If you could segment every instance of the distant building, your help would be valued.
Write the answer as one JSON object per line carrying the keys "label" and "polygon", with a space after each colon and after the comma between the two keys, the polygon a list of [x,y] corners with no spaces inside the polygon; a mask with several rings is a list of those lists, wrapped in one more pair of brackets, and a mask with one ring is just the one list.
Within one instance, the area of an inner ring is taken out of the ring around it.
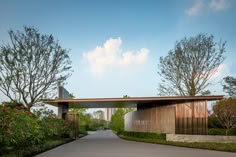
{"label": "distant building", "polygon": [[116,108],[105,108],[105,120],[107,121],[111,121],[111,119],[112,115],[116,112]]}

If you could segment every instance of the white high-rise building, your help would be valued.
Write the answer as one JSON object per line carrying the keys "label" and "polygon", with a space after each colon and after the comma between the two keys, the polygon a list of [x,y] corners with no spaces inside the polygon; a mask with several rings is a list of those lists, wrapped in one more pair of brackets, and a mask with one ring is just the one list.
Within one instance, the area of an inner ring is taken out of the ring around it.
{"label": "white high-rise building", "polygon": [[116,108],[105,108],[105,120],[107,121],[111,121],[111,119],[112,115],[116,112]]}

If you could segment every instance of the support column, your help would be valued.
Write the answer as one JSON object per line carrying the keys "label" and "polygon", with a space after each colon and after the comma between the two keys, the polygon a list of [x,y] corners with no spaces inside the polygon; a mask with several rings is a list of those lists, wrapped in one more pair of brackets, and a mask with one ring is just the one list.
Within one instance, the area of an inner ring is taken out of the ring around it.
{"label": "support column", "polygon": [[69,108],[69,106],[68,102],[64,102],[62,103],[58,103],[58,117],[63,119],[66,120],[66,113],[67,115]]}

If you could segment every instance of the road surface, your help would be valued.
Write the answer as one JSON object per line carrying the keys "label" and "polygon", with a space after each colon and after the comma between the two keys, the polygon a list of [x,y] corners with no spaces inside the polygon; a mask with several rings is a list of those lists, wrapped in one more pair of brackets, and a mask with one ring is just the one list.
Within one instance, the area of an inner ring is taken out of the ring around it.
{"label": "road surface", "polygon": [[186,156],[193,157],[236,157],[236,153],[221,152],[217,151],[205,150],[188,148],[172,146],[144,143],[141,142],[127,141],[119,138],[109,130],[104,131],[98,131],[91,134],[85,137],[80,139],[58,147],[38,155],[35,157],[188,157]]}

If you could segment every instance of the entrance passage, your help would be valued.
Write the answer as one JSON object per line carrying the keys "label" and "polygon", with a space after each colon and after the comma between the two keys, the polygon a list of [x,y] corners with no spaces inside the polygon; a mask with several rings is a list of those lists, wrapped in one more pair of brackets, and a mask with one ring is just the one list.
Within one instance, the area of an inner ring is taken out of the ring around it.
{"label": "entrance passage", "polygon": [[235,157],[235,153],[223,152],[206,150],[187,148],[171,146],[162,145],[145,143],[130,141],[122,140],[109,130],[104,131],[99,131],[90,133],[90,135],[70,143],[61,146],[41,154],[35,157],[183,157],[187,156],[196,157],[202,156],[200,157]]}

